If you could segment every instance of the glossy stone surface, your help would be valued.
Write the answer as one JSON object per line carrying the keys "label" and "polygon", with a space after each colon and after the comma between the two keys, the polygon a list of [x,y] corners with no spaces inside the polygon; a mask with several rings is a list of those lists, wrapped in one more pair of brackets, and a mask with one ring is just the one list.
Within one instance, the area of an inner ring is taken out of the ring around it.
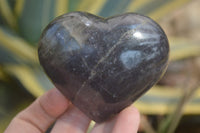
{"label": "glossy stone surface", "polygon": [[46,73],[50,78],[56,87],[76,106],[90,118],[97,122],[101,122],[107,119],[132,103],[154,85],[160,78],[165,71],[168,61],[169,47],[167,37],[159,25],[149,18],[144,16],[132,13],[129,13],[104,19],[85,12],[72,12],[57,18],[49,24],[42,34],[39,44],[38,54],[40,62]]}

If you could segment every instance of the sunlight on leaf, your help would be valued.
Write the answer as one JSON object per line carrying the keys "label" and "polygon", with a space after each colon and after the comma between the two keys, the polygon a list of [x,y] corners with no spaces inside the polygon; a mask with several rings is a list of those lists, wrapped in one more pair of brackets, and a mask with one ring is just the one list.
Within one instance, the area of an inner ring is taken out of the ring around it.
{"label": "sunlight on leaf", "polygon": [[17,24],[16,19],[9,6],[7,2],[7,0],[0,0],[0,12],[5,19],[9,26],[14,29],[16,30],[17,28]]}
{"label": "sunlight on leaf", "polygon": [[14,8],[14,11],[18,19],[19,17],[20,15],[21,17],[21,13],[22,13],[25,1],[26,0],[17,0]]}
{"label": "sunlight on leaf", "polygon": [[26,42],[22,39],[18,37],[10,35],[7,35],[9,34],[4,32],[6,31],[2,31],[4,30],[0,28],[0,42],[1,42],[0,44],[11,51],[15,54],[21,57],[21,58],[31,60],[31,61],[36,63],[37,62],[38,62],[37,58],[37,54],[36,50],[32,47]]}
{"label": "sunlight on leaf", "polygon": [[59,16],[67,12],[68,11],[68,7],[69,1],[67,0],[57,0],[56,3],[55,12],[55,16]]}
{"label": "sunlight on leaf", "polygon": [[149,0],[132,0],[128,6],[127,7],[126,11],[128,12],[134,10],[136,11],[137,10],[142,6],[147,4],[153,1]]}
{"label": "sunlight on leaf", "polygon": [[94,0],[96,1],[92,0],[83,0],[79,3],[78,4],[77,10],[80,11],[86,11],[90,13],[97,14],[99,13],[106,2],[106,0]]}
{"label": "sunlight on leaf", "polygon": [[36,78],[35,76],[34,78],[34,73],[29,67],[20,65],[6,65],[6,66],[5,70],[11,74],[12,75],[16,77],[24,86],[28,91],[36,97],[42,96],[41,95],[45,92],[42,86],[43,85],[40,85]]}
{"label": "sunlight on leaf", "polygon": [[171,46],[170,49],[171,49],[170,56],[170,61],[175,61],[188,58],[193,57],[195,57],[200,56],[200,46],[198,42],[192,40],[177,38],[169,38],[169,42]]}
{"label": "sunlight on leaf", "polygon": [[152,18],[156,20],[158,20],[162,18],[163,16],[172,11],[178,7],[179,7],[189,1],[192,1],[190,0],[171,0],[170,2],[161,6],[154,11],[150,12],[152,13],[147,14]]}

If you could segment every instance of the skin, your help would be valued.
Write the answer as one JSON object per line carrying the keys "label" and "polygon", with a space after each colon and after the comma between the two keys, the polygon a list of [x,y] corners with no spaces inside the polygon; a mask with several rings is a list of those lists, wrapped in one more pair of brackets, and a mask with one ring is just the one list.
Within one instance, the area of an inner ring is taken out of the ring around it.
{"label": "skin", "polygon": [[[91,120],[69,102],[56,88],[50,90],[42,96],[37,99],[28,107],[24,110],[19,113],[11,122],[7,128],[4,133],[43,133],[55,122],[54,126],[51,131],[51,133],[86,133]],[[99,124],[95,124],[95,125],[91,131],[91,133],[137,133],[138,127],[139,127],[140,117],[138,110],[134,106],[129,106],[122,111],[117,115],[111,119],[105,122]]]}

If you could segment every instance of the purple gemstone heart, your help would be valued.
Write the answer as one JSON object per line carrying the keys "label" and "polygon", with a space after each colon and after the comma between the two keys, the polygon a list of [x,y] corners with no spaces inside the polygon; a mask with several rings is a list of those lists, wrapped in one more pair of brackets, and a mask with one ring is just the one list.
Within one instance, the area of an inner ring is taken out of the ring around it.
{"label": "purple gemstone heart", "polygon": [[133,13],[128,13],[108,18],[103,18],[84,12],[73,12],[61,16],[52,21],[46,28],[43,33],[39,42],[39,47],[38,52],[40,62],[46,73],[50,78],[56,87],[76,106],[90,118],[97,122],[102,122],[131,104],[155,84],[161,77],[167,68],[169,52],[169,46],[167,38],[161,27],[148,17]]}

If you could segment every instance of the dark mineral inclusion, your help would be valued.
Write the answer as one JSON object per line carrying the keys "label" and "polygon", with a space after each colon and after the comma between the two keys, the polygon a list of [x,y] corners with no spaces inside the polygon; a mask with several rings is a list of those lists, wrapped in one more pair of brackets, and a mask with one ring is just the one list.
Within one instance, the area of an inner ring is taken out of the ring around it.
{"label": "dark mineral inclusion", "polygon": [[169,47],[167,37],[159,25],[149,18],[135,13],[128,13],[121,15],[108,18],[103,18],[84,12],[73,12],[61,16],[57,18],[48,25],[44,31],[39,42],[39,47],[38,52],[40,62],[46,73],[50,78],[56,87],[76,106],[90,118],[97,122],[102,122],[120,111],[135,101],[139,97],[149,89],[158,81],[165,71],[168,63]]}

